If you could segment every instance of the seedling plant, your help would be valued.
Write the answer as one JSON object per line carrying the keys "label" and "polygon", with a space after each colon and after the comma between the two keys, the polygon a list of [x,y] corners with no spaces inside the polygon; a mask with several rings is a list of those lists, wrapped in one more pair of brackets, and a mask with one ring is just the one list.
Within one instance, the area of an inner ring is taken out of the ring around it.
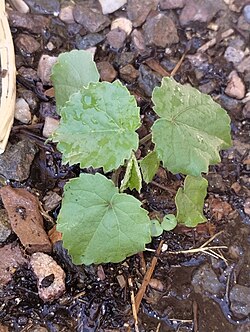
{"label": "seedling plant", "polygon": [[[63,244],[70,254],[75,264],[119,262],[131,255],[145,250],[145,245],[151,242],[151,236],[159,236],[162,232],[172,230],[178,222],[192,228],[206,221],[203,210],[208,184],[202,173],[207,173],[209,166],[220,162],[219,151],[231,146],[230,127],[230,120],[226,112],[209,96],[201,93],[193,87],[179,84],[172,78],[163,78],[160,87],[155,88],[152,95],[153,109],[158,117],[151,129],[151,138],[155,148],[138,161],[135,153],[139,147],[139,138],[136,131],[141,125],[140,112],[135,99],[118,79],[112,83],[99,82],[99,75],[92,55],[87,51],[73,51],[61,54],[53,68],[52,79],[54,85],[57,109],[61,117],[59,127],[51,138],[61,152],[63,163],[71,165],[79,164],[83,170],[90,167],[103,170],[94,174],[81,173],[79,177],[72,179],[65,185],[62,205],[57,222],[57,228],[63,235]],[[163,220],[150,220],[147,211],[141,207],[141,202],[131,194],[125,193],[127,189],[141,192],[142,182],[150,183],[161,164],[165,168],[175,174],[179,173],[186,175],[183,188],[178,189],[175,199],[177,213],[164,216]],[[119,187],[112,181],[112,174],[122,166],[126,171]]]}

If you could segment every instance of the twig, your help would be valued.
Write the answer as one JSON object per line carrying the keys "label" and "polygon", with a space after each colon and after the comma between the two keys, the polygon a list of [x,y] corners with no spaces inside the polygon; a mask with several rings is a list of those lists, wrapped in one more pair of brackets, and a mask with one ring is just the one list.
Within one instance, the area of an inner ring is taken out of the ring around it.
{"label": "twig", "polygon": [[198,332],[198,306],[196,301],[193,301],[193,330],[194,332]]}
{"label": "twig", "polygon": [[162,239],[156,251],[156,253],[151,262],[151,264],[144,277],[143,280],[142,284],[135,298],[135,302],[136,312],[138,313],[141,302],[144,295],[146,291],[146,289],[149,283],[155,268],[158,258],[159,254],[161,253],[161,249],[164,242]]}
{"label": "twig", "polygon": [[155,59],[149,59],[144,62],[153,70],[158,73],[162,76],[164,77],[165,76],[169,77],[171,74],[164,69]]}
{"label": "twig", "polygon": [[176,74],[180,67],[186,55],[187,51],[188,50],[186,50],[178,62],[174,68],[171,72],[170,76],[172,77]]}
{"label": "twig", "polygon": [[135,298],[134,294],[133,287],[132,279],[130,278],[128,278],[128,284],[130,288],[130,294],[132,310],[135,324],[135,332],[139,332],[138,321],[136,306],[135,302]]}
{"label": "twig", "polygon": [[157,326],[156,331],[154,332],[159,332],[160,330],[161,324],[160,322]]}
{"label": "twig", "polygon": [[160,184],[155,181],[151,181],[150,184],[152,184],[164,190],[165,191],[170,192],[168,193],[175,194],[176,192],[176,191],[165,186]]}
{"label": "twig", "polygon": [[148,134],[141,139],[140,138],[139,145],[143,145],[144,144],[150,140],[151,140],[152,136],[152,133],[150,133]]}
{"label": "twig", "polygon": [[141,252],[138,254],[140,258],[140,263],[141,269],[140,269],[143,275],[145,275],[146,271],[146,264],[143,252]]}
{"label": "twig", "polygon": [[[214,38],[212,39],[200,47],[197,51],[198,52],[205,52],[211,47],[215,45],[217,41],[217,38]],[[234,30],[233,29],[229,29],[225,31],[221,34],[221,39],[224,39],[228,37],[234,33]]]}

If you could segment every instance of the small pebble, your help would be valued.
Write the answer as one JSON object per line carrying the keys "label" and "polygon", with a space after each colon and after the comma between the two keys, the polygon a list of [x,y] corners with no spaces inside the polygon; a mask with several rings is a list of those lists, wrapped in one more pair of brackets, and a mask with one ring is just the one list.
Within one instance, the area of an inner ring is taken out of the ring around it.
{"label": "small pebble", "polygon": [[225,93],[229,96],[238,99],[242,99],[245,95],[245,86],[242,80],[238,75],[236,71],[232,71],[229,75],[229,81],[225,90]]}
{"label": "small pebble", "polygon": [[250,215],[250,198],[246,199],[246,200],[244,204],[244,212],[248,215]]}
{"label": "small pebble", "polygon": [[75,22],[73,14],[74,5],[73,4],[69,4],[66,6],[61,8],[59,15],[60,20],[67,24],[70,24],[75,23]]}
{"label": "small pebble", "polygon": [[47,138],[51,136],[55,131],[58,128],[59,124],[59,120],[51,117],[46,117],[44,123],[43,132],[43,136]]}
{"label": "small pebble", "polygon": [[107,61],[103,61],[98,63],[97,62],[97,67],[100,74],[100,77],[102,81],[112,82],[117,76],[117,73],[113,66]]}
{"label": "small pebble", "polygon": [[25,124],[27,124],[31,122],[31,114],[29,104],[22,98],[17,98],[15,108],[15,119],[16,119]]}
{"label": "small pebble", "polygon": [[245,19],[247,23],[250,23],[250,4],[248,5],[246,5],[243,10],[243,14]]}
{"label": "small pebble", "polygon": [[38,66],[37,73],[39,77],[44,85],[52,85],[51,80],[50,82],[50,77],[53,65],[56,63],[58,57],[46,55],[42,55],[39,61]]}
{"label": "small pebble", "polygon": [[164,290],[164,286],[162,282],[159,280],[155,278],[152,278],[151,280],[150,278],[149,285],[154,289],[162,292]]}
{"label": "small pebble", "polygon": [[127,3],[127,0],[115,0],[117,1],[111,0],[99,0],[100,3],[102,8],[102,12],[104,15],[109,14],[114,12]]}
{"label": "small pebble", "polygon": [[226,50],[224,55],[225,59],[229,62],[233,62],[235,64],[239,64],[241,62],[245,55],[243,51],[239,49],[237,49],[231,46],[228,46]]}
{"label": "small pebble", "polygon": [[132,30],[132,22],[129,20],[123,17],[120,17],[113,21],[111,25],[111,30],[118,28],[126,32],[127,35],[131,35],[130,34]]}
{"label": "small pebble", "polygon": [[111,30],[107,35],[107,41],[111,48],[119,50],[117,49],[119,49],[123,47],[125,41],[127,36],[125,31],[118,28]]}
{"label": "small pebble", "polygon": [[26,1],[20,0],[12,0],[11,3],[11,5],[13,8],[14,9],[20,13],[21,13],[25,14],[29,12],[29,9],[28,5],[24,2]]}

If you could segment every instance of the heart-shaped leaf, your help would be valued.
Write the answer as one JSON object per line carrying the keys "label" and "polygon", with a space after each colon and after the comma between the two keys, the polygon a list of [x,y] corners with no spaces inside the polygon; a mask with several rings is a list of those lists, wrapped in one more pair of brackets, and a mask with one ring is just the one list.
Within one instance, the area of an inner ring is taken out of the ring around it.
{"label": "heart-shaped leaf", "polygon": [[140,207],[141,202],[132,196],[122,193],[118,193],[118,188],[116,188],[111,180],[100,174],[96,173],[95,175],[87,174],[81,174],[80,177],[69,181],[65,186],[64,196],[60,213],[58,217],[58,221],[57,229],[63,233],[63,243],[65,247],[69,252],[75,264],[83,264],[117,262],[121,261],[127,257],[145,249],[145,244],[151,242],[150,229],[150,220],[146,211]]}
{"label": "heart-shaped leaf", "polygon": [[196,89],[188,85],[184,86],[176,82],[171,78],[164,78],[160,87],[155,88],[153,94],[154,110],[161,118],[156,121],[152,128],[152,139],[156,146],[155,147],[159,159],[163,161],[164,166],[174,173],[180,173],[198,176],[202,172],[207,172],[209,164],[215,164],[220,162],[219,150],[231,146],[230,129],[230,119],[226,112],[209,96],[201,93]]}
{"label": "heart-shaped leaf", "polygon": [[95,168],[102,167],[105,172],[111,171],[124,164],[124,160],[130,158],[132,150],[137,150],[139,141],[138,135],[135,131],[140,125],[139,109],[136,105],[134,97],[130,95],[127,89],[118,80],[111,84],[107,82],[94,83],[90,83],[88,87],[82,89],[71,96],[69,101],[61,111],[61,118],[60,125],[52,137],[52,141],[58,142],[58,149],[63,153],[63,162],[71,165],[79,163],[82,168],[86,168],[91,166]]}
{"label": "heart-shaped leaf", "polygon": [[184,224],[189,227],[196,227],[200,223],[207,221],[207,220],[203,213],[204,201],[207,194],[207,188],[208,184],[207,180],[201,177],[187,176],[184,182],[184,188],[179,188],[175,198],[175,201],[177,209],[177,216],[176,218],[178,222]]}
{"label": "heart-shaped leaf", "polygon": [[61,114],[61,109],[66,103],[69,99],[72,94],[80,90],[83,86],[87,87],[90,82],[99,82],[99,74],[95,63],[93,60],[93,55],[89,51],[79,50],[73,50],[70,52],[63,53],[59,55],[57,63],[53,66],[51,78],[54,86],[57,109],[58,113]]}

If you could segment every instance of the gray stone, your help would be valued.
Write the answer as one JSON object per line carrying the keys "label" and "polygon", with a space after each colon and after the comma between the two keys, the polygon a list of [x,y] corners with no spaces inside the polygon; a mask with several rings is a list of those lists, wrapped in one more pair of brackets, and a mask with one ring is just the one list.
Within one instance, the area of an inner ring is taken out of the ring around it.
{"label": "gray stone", "polygon": [[250,119],[250,101],[248,101],[245,105],[243,109],[243,117],[246,119]]}
{"label": "gray stone", "polygon": [[158,74],[154,72],[146,66],[145,65],[141,65],[139,69],[139,74],[138,83],[141,89],[143,89],[146,95],[150,97],[152,94],[153,89],[157,86],[160,86],[162,77]]}
{"label": "gray stone", "polygon": [[239,285],[235,285],[231,290],[229,296],[231,304],[231,310],[236,317],[241,318],[248,316],[250,313],[250,288],[245,286]]}
{"label": "gray stone", "polygon": [[22,76],[24,78],[31,81],[38,81],[39,79],[38,75],[37,74],[36,70],[22,66],[18,70],[18,74]]}
{"label": "gray stone", "polygon": [[247,23],[250,23],[250,4],[248,5],[246,5],[243,10],[243,14],[245,19]]}
{"label": "gray stone", "polygon": [[237,24],[237,28],[238,28],[245,31],[249,31],[250,29],[250,23],[247,21],[246,20],[244,15],[241,15],[238,20]]}
{"label": "gray stone", "polygon": [[67,24],[71,24],[75,22],[73,14],[74,6],[74,4],[72,3],[67,3],[67,4],[61,7],[59,15],[60,20]]}
{"label": "gray stone", "polygon": [[82,37],[78,34],[76,38],[76,48],[79,49],[87,50],[88,49],[91,47],[93,47],[102,42],[105,38],[104,36],[98,33],[90,33],[83,37]]}
{"label": "gray stone", "polygon": [[42,14],[53,15],[57,16],[59,14],[60,8],[60,4],[58,0],[38,0],[40,1],[34,0],[25,0],[25,1],[29,7],[31,12],[35,14]]}
{"label": "gray stone", "polygon": [[229,46],[228,46],[224,54],[225,59],[229,62],[231,62],[235,64],[239,64],[242,60],[244,57],[244,52],[242,50],[234,48],[235,47]]}
{"label": "gray stone", "polygon": [[17,12],[23,13],[25,14],[29,12],[29,8],[27,4],[26,5],[25,1],[21,0],[12,0],[11,3],[11,5],[13,9],[19,11]]}
{"label": "gray stone", "polygon": [[74,18],[76,22],[84,26],[86,30],[92,33],[98,32],[102,30],[106,27],[110,25],[110,21],[108,17],[103,15],[99,8],[93,6],[88,2],[84,3],[80,4],[82,5],[76,5],[73,11]]}
{"label": "gray stone", "polygon": [[22,92],[20,94],[25,100],[28,104],[31,110],[36,110],[37,108],[38,103],[38,99],[36,95],[33,91],[28,90],[24,89],[26,90],[22,90]]}
{"label": "gray stone", "polygon": [[27,13],[27,14],[20,13],[16,11],[9,11],[8,14],[8,18],[10,26],[16,28],[20,28],[28,31],[35,34],[42,34],[44,30],[49,28],[50,24],[50,19],[47,17],[40,15],[35,15]]}
{"label": "gray stone", "polygon": [[134,27],[138,27],[142,25],[145,21],[149,14],[151,10],[155,10],[156,9],[158,4],[158,0],[128,0],[127,9],[127,13],[128,17],[132,22]]}
{"label": "gray stone", "polygon": [[35,144],[28,140],[22,140],[15,144],[8,143],[8,144],[4,153],[0,155],[0,173],[8,179],[19,181],[24,181],[29,177],[30,169],[33,160],[35,155],[38,150]]}
{"label": "gray stone", "polygon": [[57,119],[50,117],[45,117],[44,125],[42,134],[45,138],[49,138],[55,131],[59,126],[60,121]]}
{"label": "gray stone", "polygon": [[127,35],[131,35],[130,34],[132,30],[132,22],[126,18],[122,17],[120,17],[111,22],[111,30],[118,28],[125,31]]}
{"label": "gray stone", "polygon": [[197,269],[194,274],[191,282],[193,286],[196,293],[204,294],[209,293],[214,295],[218,295],[224,288],[223,284],[220,283],[215,273],[211,267],[207,264],[205,264]]}
{"label": "gray stone", "polygon": [[32,268],[37,279],[37,284],[39,297],[45,302],[51,302],[58,298],[62,295],[65,290],[65,273],[61,267],[53,259],[53,258],[46,254],[39,252],[32,254],[30,262]]}
{"label": "gray stone", "polygon": [[138,78],[139,74],[138,70],[135,69],[133,65],[129,64],[126,65],[120,69],[120,77],[125,81],[129,83],[131,83],[135,81]]}
{"label": "gray stone", "polygon": [[8,215],[5,209],[0,209],[0,243],[1,243],[5,242],[11,233],[11,228],[10,224],[8,220]]}
{"label": "gray stone", "polygon": [[241,73],[245,73],[250,71],[250,55],[246,57],[242,60],[243,61],[236,66],[237,71]]}
{"label": "gray stone", "polygon": [[25,34],[19,34],[15,41],[16,48],[25,56],[25,55],[29,55],[36,52],[40,47],[40,45],[35,38],[29,35]]}
{"label": "gray stone", "polygon": [[210,22],[217,13],[220,10],[225,8],[225,6],[222,0],[187,0],[185,6],[182,10],[180,17],[180,23],[182,26],[186,26],[194,22],[206,23]]}
{"label": "gray stone", "polygon": [[25,124],[27,124],[31,122],[31,114],[29,105],[25,100],[24,98],[18,98],[16,99],[15,110],[15,119],[16,119]]}
{"label": "gray stone", "polygon": [[117,1],[111,0],[99,0],[100,3],[102,8],[102,12],[104,15],[109,14],[114,12],[127,3],[127,0],[115,0]]}
{"label": "gray stone", "polygon": [[145,40],[143,35],[140,30],[134,29],[131,35],[133,45],[136,50],[139,54],[142,54],[146,52],[146,49]]}
{"label": "gray stone", "polygon": [[118,49],[122,48],[126,39],[127,35],[125,31],[118,28],[112,30],[107,34],[106,39],[107,37],[107,42],[110,46],[110,47],[114,49]]}
{"label": "gray stone", "polygon": [[173,9],[179,8],[183,8],[186,2],[186,0],[160,0],[160,7],[162,10]]}
{"label": "gray stone", "polygon": [[121,53],[118,53],[116,57],[115,56],[115,61],[114,61],[116,65],[116,66],[121,67],[125,65],[133,62],[135,58],[135,54],[132,52],[125,52]]}
{"label": "gray stone", "polygon": [[179,42],[179,39],[176,27],[174,23],[171,18],[161,13],[160,13],[155,16],[147,19],[146,23],[143,26],[144,34],[147,46],[148,45],[153,45],[161,47],[165,47],[170,44],[177,43]]}
{"label": "gray stone", "polygon": [[56,208],[60,203],[62,199],[63,198],[56,193],[57,192],[49,191],[43,198],[43,204],[45,211],[49,212]]}

